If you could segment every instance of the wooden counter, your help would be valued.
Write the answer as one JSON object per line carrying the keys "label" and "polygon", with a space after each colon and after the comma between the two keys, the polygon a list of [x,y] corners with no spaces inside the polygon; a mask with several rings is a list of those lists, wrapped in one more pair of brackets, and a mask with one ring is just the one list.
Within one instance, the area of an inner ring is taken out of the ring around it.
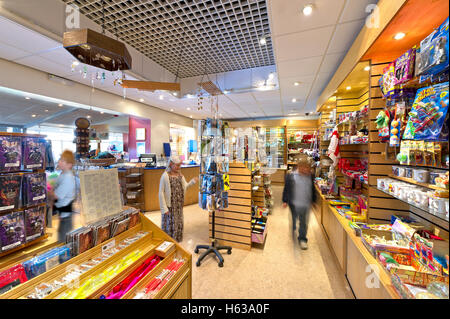
{"label": "wooden counter", "polygon": [[[165,171],[165,169],[155,168],[157,169],[150,169],[144,169],[144,193],[145,211],[155,211],[160,209],[159,202],[159,190],[160,180],[162,175]],[[198,203],[198,187],[199,189],[198,182],[186,190],[184,206]],[[192,166],[190,167],[182,167],[181,171],[185,178],[188,183],[192,178],[199,176],[199,166]]]}
{"label": "wooden counter", "polygon": [[327,199],[321,194],[320,190],[316,186],[316,191],[318,195],[319,201],[323,205],[318,205],[318,209],[322,212],[315,214],[323,218],[319,221],[328,239],[330,248],[332,249],[343,272],[346,276],[356,298],[361,299],[400,299],[391,283],[390,276],[384,268],[379,262],[367,249],[362,242],[360,237],[356,236],[355,232],[349,225],[349,220],[340,215],[336,209],[327,203]]}

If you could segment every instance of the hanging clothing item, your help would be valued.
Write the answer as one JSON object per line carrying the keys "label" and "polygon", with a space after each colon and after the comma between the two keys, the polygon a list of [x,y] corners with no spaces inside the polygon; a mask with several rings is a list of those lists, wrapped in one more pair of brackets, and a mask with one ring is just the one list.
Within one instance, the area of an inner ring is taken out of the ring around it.
{"label": "hanging clothing item", "polygon": [[55,170],[55,165],[52,150],[52,145],[51,140],[47,140],[46,147],[46,153],[45,151],[46,159],[46,170],[52,172]]}
{"label": "hanging clothing item", "polygon": [[167,209],[170,211],[166,214],[162,214],[162,229],[170,236],[178,242],[181,242],[183,237],[183,230],[184,222],[183,217],[184,195],[183,176],[169,176],[170,185],[171,191],[171,206]]}
{"label": "hanging clothing item", "polygon": [[338,162],[338,158],[340,157],[339,144],[339,137],[338,128],[339,127],[335,126],[331,135],[330,145],[329,146],[328,150],[327,155],[332,159],[334,168],[336,166]]}

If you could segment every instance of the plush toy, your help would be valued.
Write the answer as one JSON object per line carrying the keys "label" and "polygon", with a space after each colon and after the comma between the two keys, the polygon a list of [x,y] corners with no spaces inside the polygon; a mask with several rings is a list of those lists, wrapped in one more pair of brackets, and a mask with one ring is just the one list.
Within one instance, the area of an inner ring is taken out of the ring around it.
{"label": "plush toy", "polygon": [[337,165],[339,157],[340,157],[339,146],[339,135],[337,126],[335,126],[331,135],[330,143],[327,154],[333,162],[333,170],[336,165]]}
{"label": "plush toy", "polygon": [[390,134],[389,128],[390,116],[389,112],[387,110],[383,110],[381,111],[380,111],[376,118],[375,124],[376,122],[377,126],[377,128],[379,132],[379,137],[381,142],[385,142],[389,140]]}

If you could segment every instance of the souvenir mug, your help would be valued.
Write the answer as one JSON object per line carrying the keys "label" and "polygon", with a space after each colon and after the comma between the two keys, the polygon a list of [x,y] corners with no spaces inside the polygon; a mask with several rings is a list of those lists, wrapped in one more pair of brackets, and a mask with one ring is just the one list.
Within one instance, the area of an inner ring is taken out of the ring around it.
{"label": "souvenir mug", "polygon": [[434,213],[439,214],[444,214],[444,215],[448,212],[448,208],[449,202],[447,199],[439,198],[430,198],[430,208]]}
{"label": "souvenir mug", "polygon": [[436,183],[436,177],[437,179],[440,175],[440,173],[434,172],[430,172],[430,174],[429,183],[435,185]]}
{"label": "souvenir mug", "polygon": [[414,177],[413,176],[413,169],[411,168],[405,168],[405,177],[410,178]]}
{"label": "souvenir mug", "polygon": [[413,179],[418,182],[424,183],[428,183],[430,175],[429,171],[421,169],[415,169],[413,172]]}

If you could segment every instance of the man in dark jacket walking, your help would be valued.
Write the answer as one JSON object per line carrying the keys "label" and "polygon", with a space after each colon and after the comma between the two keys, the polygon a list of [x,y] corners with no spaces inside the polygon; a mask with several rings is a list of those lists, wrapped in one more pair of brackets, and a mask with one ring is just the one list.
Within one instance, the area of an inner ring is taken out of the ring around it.
{"label": "man in dark jacket walking", "polygon": [[299,232],[298,241],[299,239],[301,249],[307,249],[307,232],[309,217],[309,212],[312,204],[316,200],[315,195],[313,179],[311,172],[311,167],[307,158],[303,158],[299,162],[296,168],[295,167],[291,173],[286,176],[282,199],[284,209],[289,205],[291,211],[293,222],[293,230],[295,233],[297,220],[299,218]]}

